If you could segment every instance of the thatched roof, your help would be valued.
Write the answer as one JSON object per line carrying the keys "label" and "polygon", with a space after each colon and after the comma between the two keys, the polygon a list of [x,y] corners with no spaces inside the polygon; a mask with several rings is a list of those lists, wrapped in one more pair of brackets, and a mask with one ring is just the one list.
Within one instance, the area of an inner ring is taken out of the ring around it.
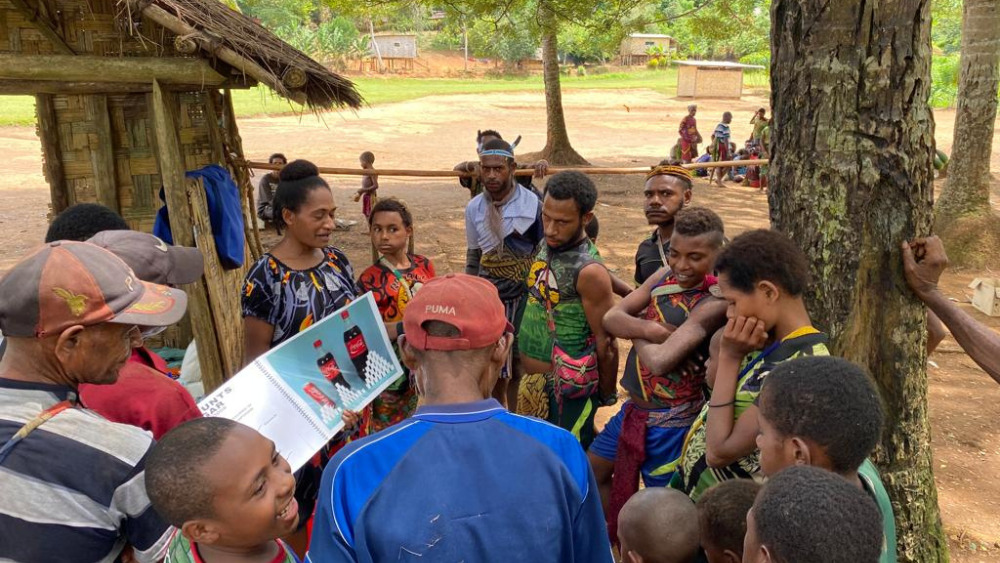
{"label": "thatched roof", "polygon": [[285,42],[252,19],[230,8],[218,0],[118,0],[122,17],[131,22],[136,11],[177,34],[177,49],[201,50],[208,51],[232,66],[272,88],[279,94],[315,109],[328,109],[338,105],[359,108],[363,100],[350,80],[331,71]]}

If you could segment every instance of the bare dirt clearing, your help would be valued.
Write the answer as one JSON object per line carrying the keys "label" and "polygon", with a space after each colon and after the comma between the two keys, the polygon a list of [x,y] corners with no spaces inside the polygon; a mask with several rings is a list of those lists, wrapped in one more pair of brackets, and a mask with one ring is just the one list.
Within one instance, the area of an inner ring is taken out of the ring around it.
{"label": "bare dirt clearing", "polygon": [[[510,139],[522,134],[521,153],[538,150],[544,145],[544,99],[541,93],[507,93],[503,94],[439,96],[322,117],[282,117],[241,120],[240,125],[248,158],[262,160],[273,152],[283,152],[291,158],[308,158],[322,165],[356,167],[358,154],[367,149],[376,153],[376,168],[447,168],[474,155],[475,130],[493,127]],[[1000,417],[993,406],[1000,403],[1000,389],[948,338],[932,359],[939,367],[930,367],[934,465],[945,526],[952,541],[954,561],[1000,561],[1000,482],[995,478],[1000,461]],[[688,103],[646,90],[564,92],[567,120],[575,148],[595,165],[636,166],[652,164],[664,156],[676,140],[677,125]],[[0,242],[5,250],[0,258],[0,273],[38,245],[44,236],[49,192],[41,172],[40,146],[32,128],[0,128],[0,146],[7,156],[8,171],[0,180]],[[383,178],[381,195],[402,197],[410,204],[417,219],[416,242],[418,252],[433,258],[440,272],[461,271],[464,261],[463,210],[469,196],[456,182]],[[631,279],[634,248],[649,231],[641,211],[641,178],[637,176],[595,176],[602,196],[597,211],[601,221],[600,247],[611,268],[624,278]],[[711,188],[701,180],[695,187],[695,203],[712,207],[724,217],[729,237],[747,229],[768,226],[766,198],[752,190],[731,185],[727,189]],[[750,134],[749,120],[756,108],[768,106],[766,97],[746,97],[741,101],[700,101],[698,119],[706,139],[725,110],[734,111],[734,140],[741,141]],[[368,265],[369,253],[365,226],[360,224],[350,232],[338,234],[338,242],[358,268]],[[342,217],[361,221],[360,206],[350,200],[359,178],[332,177]],[[986,272],[960,272],[947,275],[944,286],[949,295],[965,303],[968,283]],[[950,153],[954,111],[936,111],[938,146]],[[1000,175],[1000,130],[998,126],[992,162],[993,173]],[[973,314],[998,329],[1000,320]],[[605,408],[601,421],[614,413]]]}

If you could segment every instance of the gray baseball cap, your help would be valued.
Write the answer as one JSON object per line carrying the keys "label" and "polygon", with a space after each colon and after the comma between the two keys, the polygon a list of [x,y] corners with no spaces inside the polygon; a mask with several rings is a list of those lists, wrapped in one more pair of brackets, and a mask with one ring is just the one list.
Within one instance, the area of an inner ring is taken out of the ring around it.
{"label": "gray baseball cap", "polygon": [[129,230],[111,230],[98,233],[85,242],[99,246],[113,253],[130,266],[138,278],[147,282],[168,285],[178,285],[196,282],[204,273],[204,262],[202,254],[197,248],[168,245],[153,234]]}
{"label": "gray baseball cap", "polygon": [[148,327],[168,326],[180,321],[186,309],[187,297],[183,291],[165,286],[141,281],[126,263],[110,252],[90,243],[60,241],[50,243],[16,265],[0,282],[0,330],[7,337],[44,337],[58,334],[74,325],[90,326],[105,323],[129,324]]}

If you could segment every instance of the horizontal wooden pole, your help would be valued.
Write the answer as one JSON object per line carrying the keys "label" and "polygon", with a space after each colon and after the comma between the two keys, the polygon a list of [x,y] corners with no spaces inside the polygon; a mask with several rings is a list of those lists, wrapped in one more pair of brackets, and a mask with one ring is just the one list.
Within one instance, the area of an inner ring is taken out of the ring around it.
{"label": "horizontal wooden pole", "polygon": [[[474,173],[451,170],[372,169],[326,167],[317,167],[321,174],[335,175],[366,176],[372,175],[402,177],[472,177]],[[548,176],[563,171],[578,171],[586,174],[597,175],[615,175],[646,174],[650,172],[651,167],[628,167],[622,168],[604,167],[549,167]],[[767,164],[768,160],[758,159],[746,160],[683,164],[684,168],[690,169],[713,168],[739,166],[758,166]],[[249,161],[245,163],[248,168],[266,170],[277,170],[279,166],[263,162]],[[529,168],[515,171],[515,176],[530,176],[534,174],[534,170]]]}
{"label": "horizontal wooden pole", "polygon": [[82,55],[24,55],[0,54],[0,79],[92,83],[129,83],[152,82],[155,78],[162,84],[175,84],[217,86],[225,83],[225,78],[217,72],[204,59],[171,57],[166,58],[152,57],[109,57]]}

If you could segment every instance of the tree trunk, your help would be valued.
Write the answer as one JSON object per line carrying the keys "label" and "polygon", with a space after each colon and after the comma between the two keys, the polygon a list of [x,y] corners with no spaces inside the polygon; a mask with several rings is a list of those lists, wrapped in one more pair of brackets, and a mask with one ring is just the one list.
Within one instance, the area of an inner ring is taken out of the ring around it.
{"label": "tree trunk", "polygon": [[876,382],[887,407],[886,429],[875,457],[892,500],[896,518],[899,561],[926,562],[948,561],[947,545],[941,526],[932,467],[926,402],[925,311],[904,283],[899,247],[902,240],[930,231],[932,198],[933,118],[928,104],[930,81],[930,3],[925,0],[774,0],[772,4],[772,106],[775,121],[770,198],[772,225],[796,241],[810,258],[814,282],[806,299],[815,323],[831,335],[834,352],[867,367]]}
{"label": "tree trunk", "polygon": [[995,0],[964,0],[960,74],[953,146],[946,185],[936,206],[937,225],[964,216],[990,214],[990,159],[998,102],[997,95],[1000,84],[1000,4]]}
{"label": "tree trunk", "polygon": [[539,8],[539,21],[542,33],[542,51],[544,84],[546,100],[547,134],[546,144],[539,155],[555,165],[585,165],[590,164],[572,148],[567,131],[561,97],[560,74],[557,37],[558,23],[552,11],[543,2]]}

